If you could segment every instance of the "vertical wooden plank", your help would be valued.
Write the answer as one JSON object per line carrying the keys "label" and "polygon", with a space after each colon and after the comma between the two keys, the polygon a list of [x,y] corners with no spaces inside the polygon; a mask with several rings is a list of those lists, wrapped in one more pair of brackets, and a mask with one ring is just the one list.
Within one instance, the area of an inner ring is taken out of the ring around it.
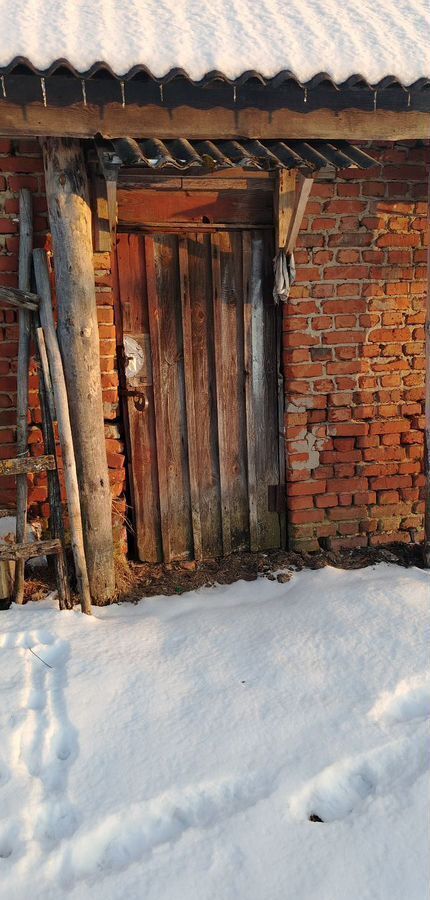
{"label": "vertical wooden plank", "polygon": [[198,464],[196,432],[197,428],[194,399],[193,351],[192,342],[191,307],[188,258],[187,238],[181,236],[178,240],[179,246],[179,269],[182,319],[185,381],[185,390],[188,448],[188,456],[191,502],[191,509],[194,549],[194,555],[197,560],[202,559],[202,541],[200,503],[200,495],[198,477]]}
{"label": "vertical wooden plank", "polygon": [[277,329],[276,325],[278,310],[273,301],[273,244],[272,235],[253,231],[254,304],[259,313],[255,323],[255,334],[262,337],[255,345],[255,415],[257,423],[257,470],[260,550],[280,547],[280,527],[279,514],[268,511],[268,486],[280,483],[279,455],[278,382]]}
{"label": "vertical wooden plank", "polygon": [[244,300],[243,310],[244,316],[244,348],[245,382],[246,432],[247,455],[250,546],[251,551],[259,550],[256,458],[256,430],[254,410],[254,359],[253,348],[254,324],[254,305],[255,295],[253,273],[253,261],[251,235],[250,231],[243,231],[242,237],[243,286]]}
{"label": "vertical wooden plank", "polygon": [[223,317],[220,247],[221,233],[216,233],[211,236],[214,320],[215,355],[218,432],[220,479],[221,499],[221,511],[223,554],[227,556],[232,551],[231,533],[229,488],[228,467],[228,427],[225,404],[223,353],[223,340],[224,336]]}
{"label": "vertical wooden plank", "polygon": [[211,244],[209,235],[196,233],[188,236],[188,259],[191,312],[195,414],[199,488],[200,494],[200,513],[202,536],[202,553],[205,558],[213,558],[222,555],[221,501],[218,446],[218,430],[216,400],[216,382],[211,264]]}
{"label": "vertical wooden plank", "polygon": [[[165,234],[152,239],[152,261],[148,269],[148,292],[151,340],[153,350],[157,445],[159,461],[160,505],[162,512],[163,549],[166,518],[163,524],[163,487],[167,489],[168,542],[170,559],[180,559],[189,558],[193,550],[190,489],[187,453],[184,360],[179,277],[178,245],[176,236]],[[162,465],[166,471],[162,475]]]}
{"label": "vertical wooden plank", "polygon": [[145,247],[149,322],[151,339],[152,361],[154,376],[154,399],[158,468],[159,497],[162,545],[164,561],[168,563],[171,559],[171,550],[168,497],[166,433],[164,427],[162,379],[162,368],[161,364],[162,354],[160,323],[160,314],[157,289],[157,278],[155,264],[154,237],[144,237]]}
{"label": "vertical wooden plank", "polygon": [[[128,435],[129,477],[137,555],[142,561],[157,562],[162,560],[162,549],[154,400],[152,378],[148,377],[148,360],[135,378],[126,378],[127,361],[120,352],[121,385],[123,393]],[[117,249],[118,273],[123,335],[123,340],[131,337],[146,353],[150,352],[148,305],[146,285],[146,268],[144,239],[140,236],[120,234],[118,238]],[[148,404],[146,409],[139,396],[134,394],[136,390],[146,397]]]}
{"label": "vertical wooden plank", "polygon": [[217,280],[214,299],[216,371],[217,387],[217,408],[221,440],[220,449],[220,462],[223,515],[228,505],[228,514],[231,550],[243,549],[249,546],[249,528],[248,495],[246,464],[245,387],[243,334],[243,300],[241,238],[240,232],[223,232],[217,234],[214,244],[219,256],[219,272],[216,257],[214,273]]}

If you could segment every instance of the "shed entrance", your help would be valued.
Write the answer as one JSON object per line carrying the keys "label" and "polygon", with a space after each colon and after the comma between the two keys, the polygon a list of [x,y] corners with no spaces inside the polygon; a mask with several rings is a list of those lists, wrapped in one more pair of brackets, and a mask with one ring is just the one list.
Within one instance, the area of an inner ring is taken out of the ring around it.
{"label": "shed entrance", "polygon": [[278,486],[283,477],[279,440],[279,401],[282,394],[279,372],[279,315],[272,296],[273,239],[271,229],[243,229],[120,234],[117,243],[119,283],[123,331],[123,382],[129,434],[130,478],[138,558],[151,562],[221,556],[240,549],[262,550],[281,546],[280,514],[269,510],[270,486]]}

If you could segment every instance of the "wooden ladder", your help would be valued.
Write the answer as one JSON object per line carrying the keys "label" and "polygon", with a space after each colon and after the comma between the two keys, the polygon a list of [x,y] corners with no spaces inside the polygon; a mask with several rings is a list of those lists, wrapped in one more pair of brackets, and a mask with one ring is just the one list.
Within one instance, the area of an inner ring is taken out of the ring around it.
{"label": "wooden ladder", "polygon": [[[72,604],[70,594],[65,556],[62,540],[58,536],[50,539],[18,543],[12,543],[0,546],[0,561],[12,561],[17,563],[21,560],[23,565],[27,560],[41,556],[55,555],[55,570],[60,609],[71,608]],[[0,475],[7,475],[14,476],[36,474],[43,472],[54,473],[58,479],[56,457],[52,454],[39,457],[23,457],[0,460]]]}

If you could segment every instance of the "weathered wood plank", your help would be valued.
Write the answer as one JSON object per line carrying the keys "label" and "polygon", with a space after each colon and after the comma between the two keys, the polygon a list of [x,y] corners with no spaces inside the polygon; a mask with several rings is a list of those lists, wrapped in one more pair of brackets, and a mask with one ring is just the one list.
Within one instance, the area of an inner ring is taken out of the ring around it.
{"label": "weathered wood plank", "polygon": [[255,294],[253,279],[253,252],[251,232],[247,231],[242,234],[243,293],[244,335],[245,394],[246,422],[246,436],[248,479],[249,524],[250,532],[250,550],[256,552],[259,548],[257,488],[256,455],[256,427],[254,411],[254,357],[253,348],[255,308],[254,310]]}
{"label": "weathered wood plank", "polygon": [[202,534],[202,552],[205,559],[222,555],[221,508],[216,399],[215,343],[214,334],[210,236],[202,233],[188,234],[188,262],[191,311],[192,348],[195,415],[199,489],[200,493],[200,515]]}
{"label": "weathered wood plank", "polygon": [[[426,568],[430,568],[430,244],[428,248],[427,259],[428,264],[427,273],[427,296],[426,300],[425,349],[426,380],[425,397],[425,448],[424,469],[426,481],[425,492],[425,502],[424,525],[425,532],[424,547],[424,561]],[[428,189],[428,216],[430,225],[430,176],[429,174]]]}
{"label": "weathered wood plank", "polygon": [[[73,602],[71,597],[65,553],[65,538],[61,494],[58,471],[57,467],[47,472],[49,503],[50,507],[50,526],[52,537],[59,538],[64,552],[56,554],[53,559],[58,593],[60,610],[73,608]],[[55,419],[55,404],[43,331],[41,327],[39,314],[35,314],[33,321],[36,355],[40,369],[39,384],[39,399],[42,416],[41,426],[43,435],[45,453],[56,458],[57,451],[53,423]]]}
{"label": "weathered wood plank", "polygon": [[[121,382],[123,386],[123,397],[128,426],[129,454],[130,465],[129,472],[132,496],[133,520],[137,553],[140,560],[151,562],[162,561],[162,551],[154,401],[154,390],[151,378],[147,377],[148,367],[133,377],[126,377],[127,360],[123,358],[121,366]],[[123,336],[125,342],[129,338],[138,343],[146,354],[151,354],[146,279],[145,243],[142,236],[132,235],[119,235],[117,245],[118,274]],[[128,393],[136,388],[145,392],[149,406],[143,412],[136,398]]]}
{"label": "weathered wood plank", "polygon": [[[19,338],[17,368],[17,453],[23,460],[28,454],[28,410],[31,324],[30,310],[20,307],[19,312]],[[31,277],[33,234],[33,222],[31,194],[26,188],[20,191],[19,202],[19,290],[29,292]],[[23,474],[18,474],[16,485],[17,494],[16,533],[16,541],[21,544],[25,539],[27,516],[28,485],[26,472],[22,470]],[[14,591],[14,599],[17,604],[22,604],[24,596],[24,565],[23,561],[18,561],[15,568]]]}
{"label": "weathered wood plank", "polygon": [[202,538],[198,466],[197,439],[196,435],[197,425],[195,411],[195,396],[193,363],[190,284],[188,262],[188,247],[186,238],[179,238],[179,269],[181,300],[185,386],[186,417],[187,423],[189,478],[190,485],[192,525],[194,549],[194,557],[199,561],[202,557]]}
{"label": "weathered wood plank", "polygon": [[302,222],[306,207],[314,181],[313,178],[299,176],[298,192],[294,208],[293,214],[290,220],[285,247],[287,254],[293,253],[297,238]]}
{"label": "weathered wood plank", "polygon": [[38,310],[39,306],[39,297],[27,290],[23,290],[19,289],[0,287],[0,303],[5,303],[19,309],[25,309],[33,312]]}
{"label": "weathered wood plank", "polygon": [[0,543],[0,560],[21,560],[23,561],[40,556],[55,554],[62,552],[62,547],[60,539],[48,539],[50,540],[35,541],[27,543],[12,543],[5,545]]}
{"label": "weathered wood plank", "polygon": [[[153,238],[156,280],[158,326],[162,351],[160,357],[160,392],[162,411],[161,426],[164,430],[166,451],[170,546],[171,558],[188,558],[193,548],[190,489],[187,454],[187,439],[185,393],[184,357],[179,276],[178,245],[175,237],[166,235]],[[154,386],[157,379],[154,368]],[[150,313],[150,329],[153,318]],[[157,429],[157,448],[159,442]]]}
{"label": "weathered wood plank", "polygon": [[222,294],[221,259],[220,234],[214,234],[211,239],[213,296],[216,386],[218,433],[220,480],[222,537],[223,555],[229,555],[232,550],[232,542],[230,512],[229,477],[227,460],[228,448],[228,425],[226,420],[227,410],[225,406],[225,396],[223,372],[223,342],[224,338]]}
{"label": "weathered wood plank", "polygon": [[0,475],[10,475],[16,476],[40,473],[56,467],[56,461],[53,455],[47,455],[39,457],[24,457],[0,460]]}
{"label": "weathered wood plank", "polygon": [[128,136],[143,139],[157,135],[160,139],[181,138],[186,134],[188,139],[279,138],[285,134],[291,139],[402,140],[413,139],[428,139],[430,128],[430,113],[404,110],[400,112],[382,110],[364,111],[353,109],[340,110],[320,109],[307,114],[285,108],[265,110],[250,107],[245,109],[227,109],[220,107],[203,109],[181,106],[174,108],[150,104],[143,106],[136,104],[107,103],[103,106],[79,103],[61,108],[34,102],[23,106],[0,100],[0,133],[5,136],[51,136],[85,138],[101,134],[108,138]]}
{"label": "weathered wood plank", "polygon": [[40,314],[49,360],[63,460],[72,544],[78,588],[83,612],[91,615],[91,600],[84,547],[78,483],[67,395],[62,362],[57,340],[53,316],[49,275],[45,250],[35,249],[33,253],[34,267],[38,292],[41,299]]}
{"label": "weathered wood plank", "polygon": [[161,340],[160,323],[160,316],[155,258],[154,239],[147,237],[145,241],[145,252],[147,279],[147,293],[153,369],[154,373],[154,399],[157,449],[160,517],[163,557],[165,562],[169,563],[171,559],[171,544],[168,493],[166,432],[164,426],[164,412],[163,408],[164,394],[162,386],[162,360],[163,348]]}
{"label": "weathered wood plank", "polygon": [[276,247],[280,249],[285,247],[291,226],[295,201],[296,179],[296,171],[280,170],[277,174],[277,178],[274,196],[275,229],[276,241]]}

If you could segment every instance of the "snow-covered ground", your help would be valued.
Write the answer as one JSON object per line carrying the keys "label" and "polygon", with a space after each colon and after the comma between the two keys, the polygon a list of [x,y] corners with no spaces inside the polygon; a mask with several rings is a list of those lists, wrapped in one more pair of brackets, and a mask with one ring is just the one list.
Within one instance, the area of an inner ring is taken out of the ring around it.
{"label": "snow-covered ground", "polygon": [[[75,612],[58,612],[51,601],[1,612],[0,896],[10,900],[221,900],[426,900],[428,886],[426,809],[430,684],[426,667],[425,629],[428,624],[429,576],[422,571],[383,564],[359,571],[322,570],[297,574],[287,585],[262,579],[95,611],[92,619]],[[325,823],[308,821],[312,813]]]}

